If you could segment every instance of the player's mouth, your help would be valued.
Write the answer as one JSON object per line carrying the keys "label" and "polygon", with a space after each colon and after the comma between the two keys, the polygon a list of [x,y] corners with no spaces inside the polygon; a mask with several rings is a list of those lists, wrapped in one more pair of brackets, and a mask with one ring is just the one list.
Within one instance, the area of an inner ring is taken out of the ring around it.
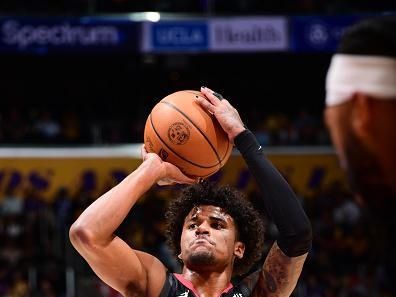
{"label": "player's mouth", "polygon": [[206,244],[215,245],[215,243],[211,240],[205,237],[200,237],[198,238],[193,241],[192,241],[191,245],[202,245]]}

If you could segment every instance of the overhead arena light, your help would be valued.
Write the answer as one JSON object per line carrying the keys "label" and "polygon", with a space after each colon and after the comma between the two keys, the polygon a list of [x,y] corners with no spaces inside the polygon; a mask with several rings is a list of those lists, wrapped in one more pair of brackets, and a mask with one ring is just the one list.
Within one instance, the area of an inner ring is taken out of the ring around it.
{"label": "overhead arena light", "polygon": [[158,12],[144,12],[144,13],[146,20],[153,22],[158,22],[160,19],[160,13]]}
{"label": "overhead arena light", "polygon": [[162,15],[158,12],[136,12],[138,13],[133,13],[127,14],[127,17],[132,21],[137,21],[139,22],[144,21],[157,22],[160,20],[161,16]]}

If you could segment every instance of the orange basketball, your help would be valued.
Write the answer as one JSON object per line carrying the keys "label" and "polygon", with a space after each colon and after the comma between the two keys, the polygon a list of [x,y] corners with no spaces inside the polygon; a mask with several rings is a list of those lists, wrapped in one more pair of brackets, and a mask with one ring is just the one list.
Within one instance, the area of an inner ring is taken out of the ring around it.
{"label": "orange basketball", "polygon": [[147,119],[144,134],[144,140],[146,151],[157,153],[162,159],[175,165],[185,174],[191,177],[207,177],[217,172],[227,161],[232,151],[232,146],[228,139],[227,135],[223,130],[215,117],[203,109],[195,100],[196,96],[204,97],[201,92],[186,90],[173,93],[162,99],[153,109]]}

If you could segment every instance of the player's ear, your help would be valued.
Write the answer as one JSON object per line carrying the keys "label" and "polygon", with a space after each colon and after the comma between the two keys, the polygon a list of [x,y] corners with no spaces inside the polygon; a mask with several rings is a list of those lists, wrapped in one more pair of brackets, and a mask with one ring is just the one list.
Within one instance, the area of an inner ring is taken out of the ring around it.
{"label": "player's ear", "polygon": [[238,259],[242,259],[245,251],[245,244],[239,241],[236,241],[234,245],[234,254]]}
{"label": "player's ear", "polygon": [[358,92],[353,95],[353,107],[351,112],[351,116],[352,128],[356,134],[360,138],[367,138],[370,128],[370,123],[372,119],[372,109],[371,102],[370,98],[366,95]]}

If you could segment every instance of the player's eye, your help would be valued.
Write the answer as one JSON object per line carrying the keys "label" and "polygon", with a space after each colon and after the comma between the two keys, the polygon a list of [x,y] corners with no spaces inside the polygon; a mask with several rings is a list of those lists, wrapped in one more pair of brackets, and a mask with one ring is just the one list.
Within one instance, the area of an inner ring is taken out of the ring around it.
{"label": "player's eye", "polygon": [[188,225],[188,229],[194,229],[198,226],[194,223],[192,223]]}
{"label": "player's eye", "polygon": [[211,224],[211,227],[215,229],[222,229],[223,227],[223,225],[221,223],[215,222]]}

